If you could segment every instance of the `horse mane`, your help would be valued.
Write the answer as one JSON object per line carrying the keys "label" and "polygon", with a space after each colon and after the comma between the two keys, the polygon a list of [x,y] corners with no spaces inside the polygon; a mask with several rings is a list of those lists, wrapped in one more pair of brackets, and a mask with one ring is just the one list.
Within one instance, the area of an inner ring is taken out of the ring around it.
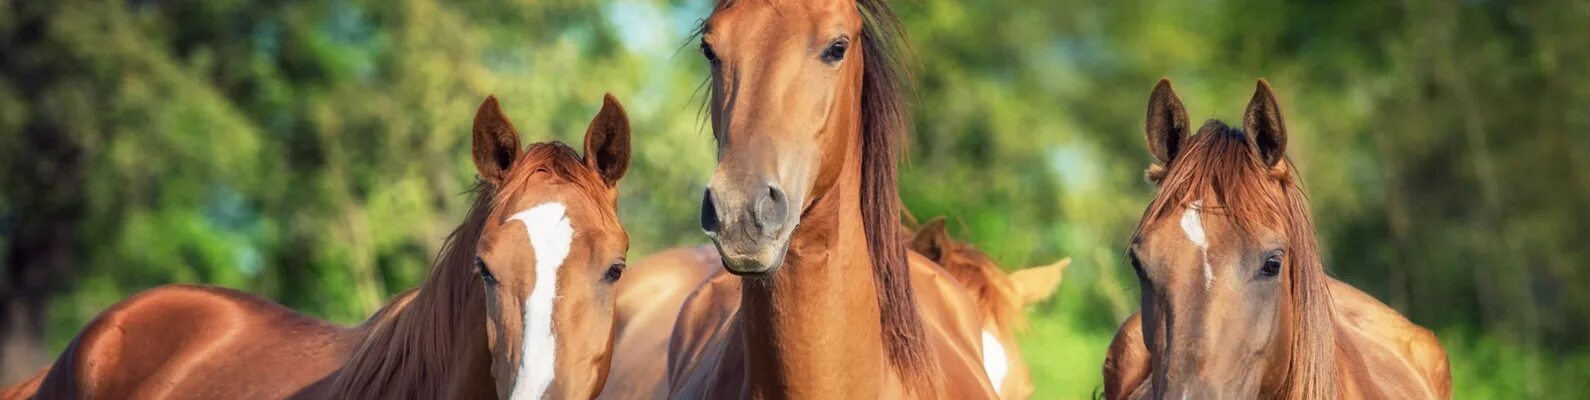
{"label": "horse mane", "polygon": [[1187,141],[1168,166],[1155,164],[1148,169],[1148,178],[1159,185],[1158,193],[1146,211],[1135,233],[1169,218],[1195,200],[1214,198],[1219,207],[1204,206],[1204,210],[1228,218],[1243,234],[1251,235],[1261,226],[1283,226],[1288,239],[1285,271],[1290,281],[1291,313],[1294,317],[1286,372],[1280,387],[1265,393],[1260,397],[1299,399],[1335,398],[1337,394],[1335,356],[1337,351],[1328,281],[1318,249],[1306,195],[1289,158],[1267,167],[1247,133],[1212,119]]}
{"label": "horse mane", "polygon": [[992,318],[997,325],[1011,332],[1025,328],[1027,321],[1007,276],[995,261],[971,244],[951,238],[946,244],[940,265],[976,299],[984,314]]}
{"label": "horse mane", "polygon": [[542,171],[550,172],[577,186],[583,194],[607,193],[600,177],[586,167],[577,152],[561,142],[532,143],[520,156],[503,186],[498,188],[483,180],[477,182],[470,191],[476,196],[462,224],[448,235],[426,278],[419,287],[402,292],[359,327],[366,334],[332,382],[332,398],[446,398],[451,388],[448,381],[470,354],[486,353],[484,348],[472,350],[465,347],[473,345],[486,346],[484,291],[473,269],[480,236],[493,211],[524,189],[527,175]]}
{"label": "horse mane", "polygon": [[857,0],[857,7],[863,19],[862,43],[864,64],[862,89],[861,178],[861,212],[875,279],[884,343],[889,358],[905,380],[935,387],[938,381],[930,373],[937,366],[934,354],[928,350],[925,331],[910,280],[906,244],[899,240],[898,221],[902,209],[898,191],[898,161],[903,151],[903,140],[910,127],[909,105],[907,101],[909,71],[904,66],[904,26],[885,0]]}
{"label": "horse mane", "polygon": [[442,384],[464,352],[454,348],[455,344],[464,343],[465,335],[476,334],[475,342],[485,345],[482,289],[471,269],[479,239],[492,207],[495,190],[482,180],[470,191],[477,195],[462,224],[448,235],[428,275],[418,288],[408,290],[396,296],[359,327],[366,334],[337,375],[332,387],[333,398],[394,398],[407,396],[437,398],[446,397],[447,385]]}

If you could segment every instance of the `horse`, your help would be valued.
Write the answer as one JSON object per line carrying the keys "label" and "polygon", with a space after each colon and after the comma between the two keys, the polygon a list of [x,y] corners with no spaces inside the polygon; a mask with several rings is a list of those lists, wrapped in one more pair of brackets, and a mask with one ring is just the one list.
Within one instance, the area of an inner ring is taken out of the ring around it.
{"label": "horse", "polygon": [[1261,78],[1238,129],[1212,119],[1191,136],[1185,109],[1166,78],[1161,80],[1150,95],[1145,132],[1149,151],[1156,159],[1146,174],[1159,190],[1139,221],[1127,254],[1141,287],[1140,312],[1123,323],[1109,349],[1104,366],[1105,398],[1276,398],[1299,399],[1350,398],[1442,399],[1451,397],[1447,355],[1432,332],[1409,321],[1379,301],[1326,275],[1318,250],[1306,195],[1286,151],[1287,131],[1278,101],[1269,84]]}
{"label": "horse", "polygon": [[448,238],[429,273],[418,288],[399,294],[361,325],[344,327],[304,316],[268,300],[235,290],[209,286],[173,285],[148,290],[109,307],[80,332],[45,374],[10,392],[11,397],[70,398],[591,398],[604,384],[611,345],[614,286],[624,271],[628,240],[616,213],[617,184],[629,165],[629,123],[623,108],[610,94],[586,131],[583,157],[561,142],[535,143],[521,150],[518,135],[493,96],[480,105],[474,120],[472,153],[479,177],[475,199],[462,224]]}
{"label": "horse", "polygon": [[828,0],[805,2],[725,1],[719,1],[700,29],[701,51],[711,68],[708,108],[719,161],[703,195],[701,222],[729,274],[716,277],[690,295],[682,306],[669,347],[670,398],[885,398],[904,397],[995,398],[980,362],[980,316],[975,303],[945,272],[925,277],[913,274],[898,229],[897,155],[908,121],[898,43],[901,38],[900,23],[883,0]]}
{"label": "horse", "polygon": [[[618,290],[615,343],[609,379],[600,399],[665,399],[668,393],[667,360],[657,355],[667,353],[669,340],[681,305],[691,292],[710,279],[724,272],[718,251],[710,245],[669,249],[633,262]],[[1030,375],[1017,347],[1014,333],[1025,324],[1021,309],[1053,296],[1069,259],[1046,266],[1019,270],[1008,275],[994,262],[974,246],[951,238],[944,230],[942,220],[937,219],[902,239],[911,245],[910,250],[937,264],[971,294],[983,314],[982,336],[984,369],[1001,398],[1008,400],[1030,398],[1033,389]],[[909,264],[914,271],[930,275],[931,265],[919,262]],[[737,298],[725,303],[730,307],[739,302]]]}
{"label": "horse", "polygon": [[1001,399],[1014,400],[1030,398],[1035,390],[1030,373],[1022,357],[1015,333],[1026,326],[1025,308],[1051,297],[1057,289],[1070,262],[1069,257],[1045,266],[1020,269],[1008,274],[986,254],[969,243],[958,241],[948,234],[944,219],[940,216],[919,227],[910,241],[910,249],[941,266],[974,297],[983,315],[982,338],[984,369]]}

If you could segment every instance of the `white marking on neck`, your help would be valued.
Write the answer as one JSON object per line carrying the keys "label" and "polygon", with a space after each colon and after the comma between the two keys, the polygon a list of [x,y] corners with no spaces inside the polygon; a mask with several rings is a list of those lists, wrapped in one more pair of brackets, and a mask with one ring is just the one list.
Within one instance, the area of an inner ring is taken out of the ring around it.
{"label": "white marking on neck", "polygon": [[1202,259],[1203,273],[1205,279],[1204,286],[1207,291],[1213,286],[1214,276],[1208,254],[1209,246],[1205,232],[1201,222],[1199,211],[1201,207],[1201,201],[1193,201],[1185,210],[1180,220],[1180,225],[1187,237],[1200,251]]}
{"label": "white marking on neck", "polygon": [[996,394],[1000,392],[1002,384],[1008,372],[1009,366],[1005,350],[1003,346],[991,332],[986,331],[982,332],[983,351],[983,362],[986,374]]}
{"label": "white marking on neck", "polygon": [[542,399],[554,378],[555,340],[551,327],[552,323],[553,303],[556,298],[557,273],[569,253],[574,231],[566,213],[566,208],[562,203],[550,202],[532,207],[511,216],[508,220],[517,220],[525,224],[535,261],[535,279],[531,292],[524,301],[523,329],[521,358],[516,380],[509,399],[516,400]]}

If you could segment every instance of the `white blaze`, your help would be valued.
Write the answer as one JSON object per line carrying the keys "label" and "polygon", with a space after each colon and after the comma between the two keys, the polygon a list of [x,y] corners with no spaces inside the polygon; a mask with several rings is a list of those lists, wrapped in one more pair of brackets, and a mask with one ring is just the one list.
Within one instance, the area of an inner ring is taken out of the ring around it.
{"label": "white blaze", "polygon": [[1002,345],[992,333],[985,331],[982,334],[983,348],[983,362],[986,374],[993,386],[995,393],[999,393],[1003,381],[1008,373],[1009,365],[1006,357],[1006,353]]}
{"label": "white blaze", "polygon": [[1205,285],[1206,290],[1212,286],[1214,278],[1208,255],[1208,241],[1200,219],[1199,210],[1201,206],[1201,201],[1193,201],[1185,210],[1180,220],[1180,225],[1189,240],[1201,251],[1203,271],[1205,279]]}
{"label": "white blaze", "polygon": [[512,400],[542,399],[554,378],[555,339],[551,327],[552,323],[553,303],[556,297],[557,271],[568,255],[574,232],[563,204],[550,201],[512,215],[508,220],[518,220],[525,225],[535,260],[535,278],[533,287],[524,304],[522,348],[519,371],[510,396]]}

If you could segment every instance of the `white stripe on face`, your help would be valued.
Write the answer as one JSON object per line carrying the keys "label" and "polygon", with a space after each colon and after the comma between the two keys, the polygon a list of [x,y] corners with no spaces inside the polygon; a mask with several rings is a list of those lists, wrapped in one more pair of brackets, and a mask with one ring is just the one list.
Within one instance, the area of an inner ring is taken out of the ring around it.
{"label": "white stripe on face", "polygon": [[556,298],[557,273],[569,253],[574,231],[567,217],[565,205],[550,201],[512,215],[508,220],[517,220],[523,223],[527,230],[531,248],[535,258],[535,280],[531,291],[524,304],[522,347],[520,364],[516,381],[509,399],[518,400],[541,399],[554,379],[555,339],[551,330],[553,303]]}
{"label": "white stripe on face", "polygon": [[1214,280],[1214,276],[1208,255],[1208,241],[1200,219],[1199,210],[1201,206],[1201,201],[1193,201],[1185,210],[1180,220],[1180,225],[1187,237],[1201,252],[1206,291],[1211,288]]}
{"label": "white stripe on face", "polygon": [[984,351],[983,360],[985,371],[996,394],[1001,390],[1001,386],[1008,372],[1009,366],[1005,350],[1003,346],[991,332],[983,331],[982,338]]}

